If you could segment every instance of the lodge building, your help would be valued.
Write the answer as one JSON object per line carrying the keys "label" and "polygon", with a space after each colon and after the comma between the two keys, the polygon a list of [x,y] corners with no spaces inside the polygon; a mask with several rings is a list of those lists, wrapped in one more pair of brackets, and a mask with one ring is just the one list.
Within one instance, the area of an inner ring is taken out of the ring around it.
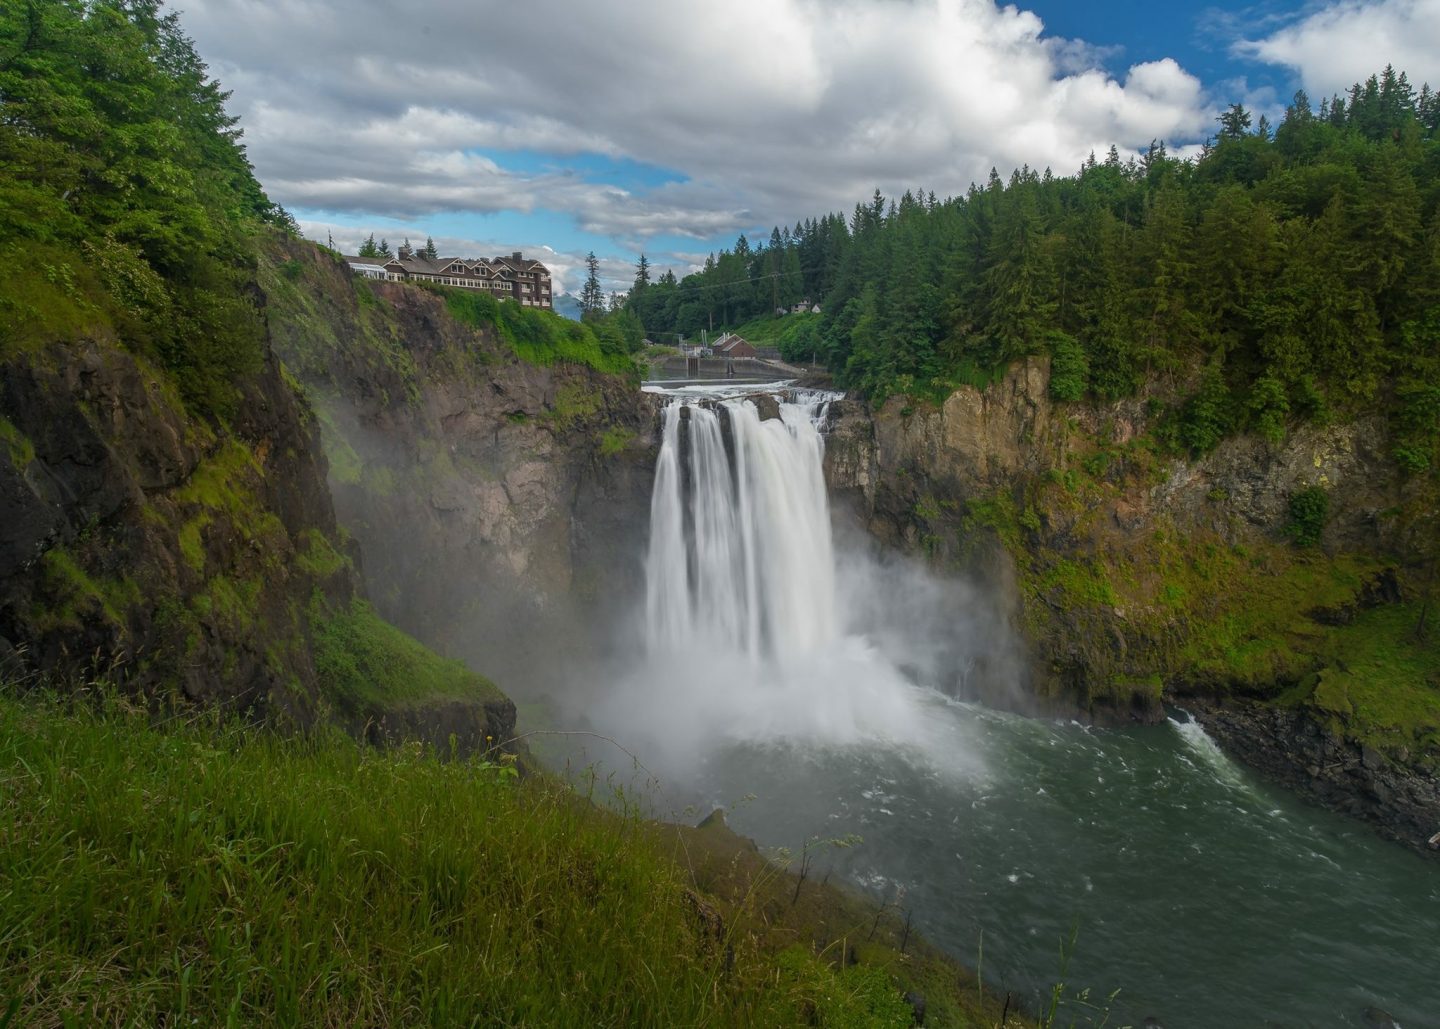
{"label": "lodge building", "polygon": [[440,258],[432,260],[402,248],[398,256],[373,258],[346,255],[345,259],[356,275],[391,281],[431,282],[437,284],[485,291],[498,297],[512,299],[524,306],[552,308],[551,274],[541,262],[524,258],[520,251],[508,257],[484,258]]}

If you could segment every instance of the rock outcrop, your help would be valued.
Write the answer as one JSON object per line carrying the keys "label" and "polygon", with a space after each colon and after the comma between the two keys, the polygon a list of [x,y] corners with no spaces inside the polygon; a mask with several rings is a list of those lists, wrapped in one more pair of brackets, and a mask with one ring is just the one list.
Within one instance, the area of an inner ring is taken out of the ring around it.
{"label": "rock outcrop", "polygon": [[[49,682],[65,690],[97,681],[143,697],[156,709],[202,703],[282,726],[305,727],[325,718],[377,739],[414,738],[473,751],[514,735],[515,706],[480,676],[445,662],[381,622],[363,603],[362,553],[337,525],[319,422],[267,337],[258,369],[232,383],[239,393],[225,417],[188,410],[171,376],[106,331],[41,347],[7,349],[0,358],[0,674],[5,682]],[[547,454],[520,460],[505,484],[517,499],[533,491]],[[357,366],[403,359],[403,351],[374,347],[373,337],[351,354]],[[421,669],[445,681],[443,690],[397,680],[395,669]],[[423,530],[411,508],[399,514],[392,536]],[[402,378],[356,380],[357,390],[395,388]],[[446,498],[440,489],[422,496],[430,511],[444,511]],[[444,420],[453,414],[439,397],[426,412]],[[268,328],[283,331],[282,311],[270,306]],[[307,244],[291,243],[299,253],[319,254]],[[435,445],[435,460],[453,458]],[[376,567],[389,571],[382,552]]]}

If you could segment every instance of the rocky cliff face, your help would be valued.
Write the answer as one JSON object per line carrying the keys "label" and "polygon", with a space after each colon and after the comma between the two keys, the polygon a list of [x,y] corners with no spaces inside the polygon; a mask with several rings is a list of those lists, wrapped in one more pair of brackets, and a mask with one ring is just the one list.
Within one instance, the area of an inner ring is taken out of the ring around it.
{"label": "rocky cliff face", "polygon": [[297,246],[272,254],[267,287],[281,352],[300,377],[320,413],[338,517],[360,545],[372,598],[382,614],[421,639],[526,693],[545,689],[562,666],[578,662],[614,637],[640,583],[654,459],[655,406],[629,381],[574,364],[536,365],[519,360],[490,329],[469,327],[449,315],[440,295],[397,283],[356,284],[346,268],[312,248]]}
{"label": "rocky cliff face", "polygon": [[[1149,394],[1117,403],[1058,404],[1048,397],[1048,363],[1032,358],[984,390],[962,387],[937,407],[911,407],[894,398],[875,411],[847,401],[830,437],[826,471],[834,491],[849,498],[876,537],[985,580],[1031,647],[1035,694],[1102,720],[1158,720],[1163,702],[1198,698],[1235,714],[1226,724],[1275,725],[1252,739],[1295,735],[1295,745],[1232,747],[1260,768],[1283,763],[1322,800],[1348,795],[1353,806],[1418,844],[1420,825],[1440,829],[1440,658],[1435,642],[1414,637],[1425,581],[1422,563],[1437,510],[1432,485],[1402,477],[1389,459],[1385,427],[1377,419],[1296,428],[1281,445],[1254,438],[1229,439],[1201,459],[1176,456],[1156,440],[1168,397],[1158,382]],[[1306,490],[1322,490],[1328,505],[1314,546],[1298,547],[1292,498]],[[1313,733],[1346,760],[1317,763],[1301,736]],[[1392,771],[1407,783],[1370,790],[1366,774]],[[1240,717],[1248,705],[1277,714]]]}
{"label": "rocky cliff face", "polygon": [[[48,680],[64,690],[98,681],[144,696],[156,708],[201,702],[281,725],[306,726],[324,718],[377,741],[421,737],[442,748],[480,749],[513,736],[516,709],[492,684],[456,663],[444,661],[379,618],[362,599],[361,552],[337,525],[318,420],[268,340],[259,370],[234,383],[241,393],[229,418],[201,417],[186,408],[169,376],[105,331],[84,339],[0,350],[0,682]],[[390,529],[394,540],[427,527],[405,513]],[[395,357],[394,350],[356,350],[355,366]],[[409,381],[397,376],[360,381],[358,388],[388,389]],[[283,332],[282,307],[270,305],[268,327]],[[455,413],[438,397],[426,413],[444,419]],[[525,492],[525,467],[509,477],[516,494]],[[427,453],[435,460],[454,458],[437,446]],[[381,551],[376,567],[385,575],[389,555]]]}
{"label": "rocky cliff face", "polygon": [[0,648],[17,666],[74,681],[99,675],[157,698],[172,694],[307,723],[317,711],[316,673],[310,655],[308,606],[315,591],[344,603],[353,591],[349,570],[333,553],[335,525],[314,421],[285,383],[273,354],[245,384],[234,424],[220,428],[189,416],[165,376],[113,342],[92,339],[9,355],[0,366],[0,428],[8,445],[0,448]]}

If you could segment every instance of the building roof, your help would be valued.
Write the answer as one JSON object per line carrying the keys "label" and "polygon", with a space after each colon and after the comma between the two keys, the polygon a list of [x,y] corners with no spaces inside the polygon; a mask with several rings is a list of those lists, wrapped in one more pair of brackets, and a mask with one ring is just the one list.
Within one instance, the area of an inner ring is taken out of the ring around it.
{"label": "building roof", "polygon": [[343,259],[354,269],[358,271],[371,273],[382,274],[385,272],[385,268],[379,264],[373,263],[374,259],[355,256],[345,256]]}
{"label": "building roof", "polygon": [[754,347],[736,333],[727,333],[712,344],[711,349],[718,352],[726,352],[740,346]]}
{"label": "building roof", "polygon": [[438,276],[459,273],[451,271],[451,266],[459,262],[467,267],[466,275],[487,271],[496,276],[504,277],[509,273],[525,273],[535,271],[548,275],[548,270],[540,261],[522,258],[519,254],[506,257],[484,258],[442,257],[432,260],[416,253],[404,257],[370,258],[348,255],[343,255],[343,259],[356,269],[372,272],[396,271],[411,274]]}

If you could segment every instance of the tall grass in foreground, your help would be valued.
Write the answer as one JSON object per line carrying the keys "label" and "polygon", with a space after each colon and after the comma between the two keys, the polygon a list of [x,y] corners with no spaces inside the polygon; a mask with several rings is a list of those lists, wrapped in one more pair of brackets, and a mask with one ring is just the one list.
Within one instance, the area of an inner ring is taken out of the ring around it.
{"label": "tall grass in foreground", "polygon": [[768,957],[739,937],[718,941],[696,915],[681,872],[642,821],[596,810],[553,782],[516,779],[508,767],[473,761],[440,762],[414,747],[379,753],[332,734],[304,740],[206,723],[159,728],[117,701],[62,707],[52,698],[17,698],[0,687],[0,1021],[23,1025],[464,1025],[613,1026],[909,1024],[908,1009],[874,970],[836,970],[804,953]]}

